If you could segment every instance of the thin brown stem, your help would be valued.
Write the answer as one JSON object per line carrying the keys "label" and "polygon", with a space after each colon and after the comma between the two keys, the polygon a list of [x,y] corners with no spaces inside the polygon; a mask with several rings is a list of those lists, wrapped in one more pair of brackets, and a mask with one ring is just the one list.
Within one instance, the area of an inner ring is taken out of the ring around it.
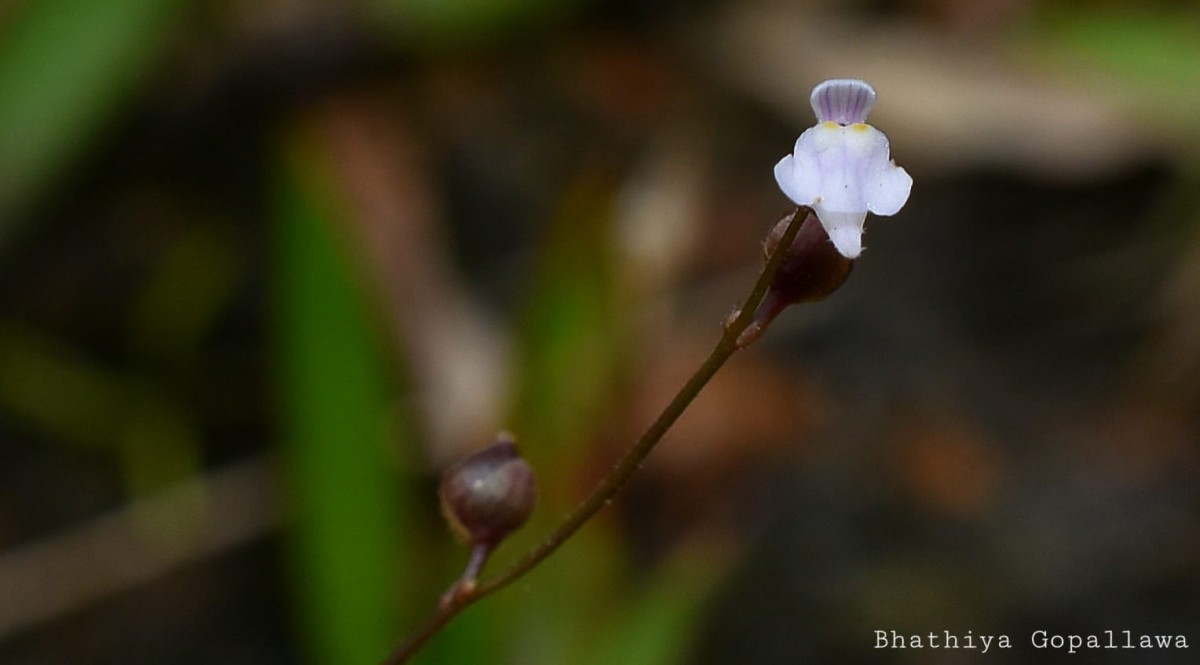
{"label": "thin brown stem", "polygon": [[666,433],[722,366],[739,348],[738,339],[750,325],[757,309],[807,213],[805,209],[794,212],[780,240],[768,257],[750,293],[735,316],[726,323],[724,332],[711,353],[633,446],[626,451],[612,470],[583,502],[540,543],[519,560],[494,578],[469,588],[452,587],[433,615],[390,655],[383,665],[399,665],[406,662],[461,611],[472,604],[512,583],[530,571],[561,546],[604,507],[627,482]]}

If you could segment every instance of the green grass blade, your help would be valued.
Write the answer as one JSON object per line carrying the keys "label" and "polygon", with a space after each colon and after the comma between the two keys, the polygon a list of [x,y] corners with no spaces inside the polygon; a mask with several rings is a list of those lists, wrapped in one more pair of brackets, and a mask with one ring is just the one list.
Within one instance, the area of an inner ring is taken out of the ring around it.
{"label": "green grass blade", "polygon": [[0,28],[0,238],[11,231],[10,224],[34,198],[43,193],[56,174],[82,151],[151,70],[160,65],[157,55],[171,34],[171,28],[182,15],[186,0],[28,0],[20,5]]}
{"label": "green grass blade", "polygon": [[294,520],[293,555],[298,573],[301,621],[311,654],[308,662],[347,665],[378,663],[397,638],[398,574],[401,563],[400,536],[406,529],[399,506],[396,475],[388,463],[388,397],[385,368],[362,289],[355,279],[347,249],[336,232],[339,208],[322,170],[321,155],[303,135],[295,135],[284,154],[276,224],[279,367],[284,400],[282,414]]}

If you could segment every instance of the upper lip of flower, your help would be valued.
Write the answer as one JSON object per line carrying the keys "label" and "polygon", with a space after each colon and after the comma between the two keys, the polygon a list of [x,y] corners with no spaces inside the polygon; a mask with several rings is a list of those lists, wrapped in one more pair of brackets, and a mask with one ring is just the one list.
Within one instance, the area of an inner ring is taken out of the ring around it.
{"label": "upper lip of flower", "polygon": [[831,79],[816,85],[810,97],[810,103],[819,122],[831,121],[844,125],[864,122],[874,107],[877,97],[875,89],[864,81],[853,79]]}
{"label": "upper lip of flower", "polygon": [[891,160],[889,143],[885,134],[864,122],[875,104],[876,92],[867,82],[853,79],[833,79],[815,87],[810,100],[819,123],[800,134],[792,152],[775,165],[775,176],[783,192],[797,204],[812,208],[838,251],[848,258],[856,258],[861,252],[861,237],[867,212],[883,215],[892,215],[899,211],[907,201],[913,181],[906,171]]}

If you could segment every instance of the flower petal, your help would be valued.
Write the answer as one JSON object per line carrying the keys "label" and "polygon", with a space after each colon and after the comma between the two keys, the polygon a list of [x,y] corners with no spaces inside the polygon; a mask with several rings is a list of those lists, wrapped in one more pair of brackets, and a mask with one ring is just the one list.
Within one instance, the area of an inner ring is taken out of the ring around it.
{"label": "flower petal", "polygon": [[868,183],[866,197],[867,208],[870,212],[883,216],[890,216],[896,214],[905,204],[909,197],[913,181],[911,176],[901,167],[890,161],[876,174],[874,180]]}
{"label": "flower petal", "polygon": [[824,82],[814,89],[811,100],[820,122],[802,133],[796,142],[792,154],[784,157],[775,167],[775,176],[783,192],[795,203],[812,208],[837,250],[847,258],[855,258],[861,253],[864,222],[868,212],[884,215],[896,214],[908,200],[913,179],[891,160],[889,140],[883,133],[864,122],[875,102],[875,92],[870,85],[860,80],[839,79]]}
{"label": "flower petal", "polygon": [[[794,155],[798,171],[801,164],[807,164],[818,183],[815,193],[825,209],[838,212],[867,212],[864,186],[865,176],[869,173],[878,153],[876,134],[883,135],[864,123],[845,127],[827,121],[807,130],[797,143]],[[883,147],[886,155],[886,138]]]}
{"label": "flower petal", "polygon": [[811,94],[810,103],[820,123],[830,121],[845,125],[864,122],[875,105],[876,93],[872,86],[864,81],[856,79],[832,79],[817,85]]}
{"label": "flower petal", "polygon": [[800,149],[804,134],[797,142],[796,151],[791,155],[787,155],[776,164],[774,172],[778,184],[786,196],[798,205],[810,206],[818,199],[821,183],[815,157],[810,151]]}
{"label": "flower petal", "polygon": [[857,258],[862,250],[862,243],[861,238],[867,211],[858,212],[852,211],[847,212],[824,210],[821,206],[817,206],[816,210],[818,218],[838,252],[847,258],[852,259]]}
{"label": "flower petal", "polygon": [[890,159],[890,146],[886,135],[872,127],[868,126],[869,144],[863,146],[865,165],[862,184],[865,205],[870,212],[885,216],[893,215],[903,207],[908,199],[913,181],[910,175]]}

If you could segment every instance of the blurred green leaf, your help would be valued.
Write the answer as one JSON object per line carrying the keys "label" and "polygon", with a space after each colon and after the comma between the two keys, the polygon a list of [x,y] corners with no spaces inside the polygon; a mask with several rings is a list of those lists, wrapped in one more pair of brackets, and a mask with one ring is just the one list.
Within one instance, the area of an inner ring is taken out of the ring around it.
{"label": "blurred green leaf", "polygon": [[[130,395],[134,404],[120,434],[120,451],[125,484],[129,495],[136,497],[152,496],[159,492],[173,490],[176,498],[167,511],[147,509],[136,514],[143,538],[160,546],[171,547],[187,543],[203,531],[206,520],[213,519],[202,484],[183,480],[199,477],[203,466],[203,448],[199,429],[188,413],[159,392],[145,386]],[[156,505],[136,501],[135,506]]]}
{"label": "blurred green leaf", "polygon": [[378,16],[395,28],[408,45],[433,50],[466,45],[502,36],[526,36],[540,26],[549,24],[582,4],[585,0],[367,0],[367,6]]}
{"label": "blurred green leaf", "polygon": [[131,412],[122,430],[120,439],[127,485],[133,495],[145,495],[165,489],[181,480],[197,475],[201,467],[201,446],[196,425],[181,408],[158,392],[152,390],[147,386],[131,394],[131,400],[136,406]]}
{"label": "blurred green leaf", "polygon": [[151,70],[161,63],[156,56],[172,33],[171,28],[181,16],[186,0],[26,0],[0,26],[0,237],[10,232],[10,225],[34,199],[44,193],[51,180],[92,142],[96,133]]}
{"label": "blurred green leaf", "polygon": [[[468,609],[450,624],[414,658],[414,665],[456,665],[462,663],[500,663],[504,660],[497,655],[507,644],[506,640],[512,636],[504,627],[503,617],[498,616],[499,608],[487,600]],[[461,571],[461,565],[446,579],[446,587]],[[433,607],[426,607],[426,612],[432,612]]]}
{"label": "blurred green leaf", "polygon": [[683,657],[695,634],[694,625],[701,615],[705,601],[719,580],[723,579],[727,563],[721,556],[705,556],[703,552],[682,551],[658,567],[642,586],[625,601],[626,607],[605,630],[598,632],[586,659],[576,661],[584,665],[605,665],[612,662],[627,665],[667,665],[683,662]]}
{"label": "blurred green leaf", "polygon": [[194,370],[200,360],[202,343],[234,296],[243,268],[239,239],[216,223],[200,225],[184,233],[164,254],[134,304],[129,323],[130,344],[135,354],[141,358],[166,365],[177,370]]}
{"label": "blurred green leaf", "polygon": [[1200,82],[1200,16],[1193,13],[1147,9],[1116,11],[1081,7],[1076,10],[1052,13],[1046,17],[1046,29],[1062,47],[1092,60],[1095,65],[1104,67],[1114,73],[1149,85],[1182,89],[1193,88]]}
{"label": "blurred green leaf", "polygon": [[129,381],[100,367],[72,348],[48,337],[10,324],[0,324],[0,407],[23,422],[69,444],[114,448],[118,442],[120,430],[126,421],[130,404],[131,387]]}
{"label": "blurred green leaf", "polygon": [[[630,363],[626,298],[617,279],[621,254],[613,239],[613,224],[618,182],[601,169],[585,169],[565,192],[553,217],[548,221],[522,323],[517,398],[509,421],[522,446],[522,451],[538,473],[540,502],[530,525],[516,535],[496,557],[498,565],[535,543],[591,489],[583,473],[596,460],[594,447],[619,401],[622,379]],[[516,617],[513,634],[526,636],[517,662],[575,662],[590,643],[591,629],[609,613],[620,609],[615,597],[621,588],[614,580],[627,570],[620,542],[601,518],[573,537],[571,543],[532,572],[523,592],[496,599],[505,617]]]}
{"label": "blurred green leaf", "polygon": [[106,369],[70,347],[50,337],[9,324],[0,324],[0,408],[9,416],[63,444],[91,447],[120,456],[127,491],[134,496],[155,492],[197,473],[201,466],[201,443],[198,428],[183,402],[146,376],[122,374]]}
{"label": "blurred green leaf", "polygon": [[389,462],[389,440],[399,434],[389,431],[389,395],[379,341],[372,329],[370,311],[360,284],[356,281],[347,239],[334,232],[344,214],[316,141],[303,131],[291,135],[282,155],[275,232],[277,247],[277,335],[283,398],[282,415],[294,521],[293,555],[298,567],[303,633],[313,651],[310,662],[343,665],[377,663],[397,640],[398,572],[405,563],[400,537],[410,526],[400,509],[397,476]]}
{"label": "blurred green leaf", "polygon": [[1059,72],[1074,85],[1091,86],[1104,95],[1120,99],[1123,104],[1156,124],[1169,123],[1165,133],[1190,138],[1194,143],[1200,134],[1195,118],[1200,111],[1200,97],[1194,93],[1200,85],[1200,14],[1193,10],[1144,7],[1108,8],[1085,5],[1050,5],[1037,12],[1027,31],[1018,37],[1016,44],[1026,54],[1033,57],[1039,69]]}
{"label": "blurred green leaf", "polygon": [[584,173],[564,195],[560,208],[548,224],[523,322],[519,379],[515,409],[511,418],[524,454],[536,468],[554,468],[557,472],[539,480],[543,495],[553,504],[572,505],[575,479],[567,470],[579,465],[593,442],[604,414],[613,408],[625,345],[622,336],[629,327],[622,321],[622,305],[615,275],[618,252],[611,238],[615,184],[596,172]]}

